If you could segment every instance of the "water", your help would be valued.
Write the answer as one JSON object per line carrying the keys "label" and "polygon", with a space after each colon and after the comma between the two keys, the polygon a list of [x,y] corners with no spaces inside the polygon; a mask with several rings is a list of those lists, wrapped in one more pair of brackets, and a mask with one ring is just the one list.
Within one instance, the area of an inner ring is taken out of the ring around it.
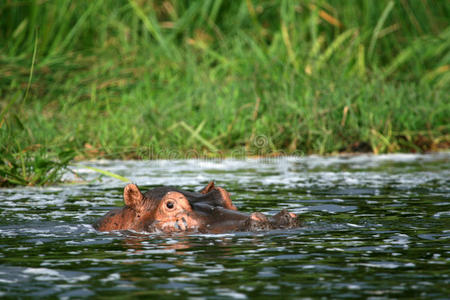
{"label": "water", "polygon": [[[380,156],[283,158],[275,160],[175,161],[108,161],[86,162],[71,168],[91,182],[40,188],[0,189],[0,296],[78,298],[99,296],[136,297],[182,296],[194,299],[204,298],[219,299],[223,298],[284,297],[372,298],[377,299],[405,297],[448,298],[450,294],[450,189],[450,154],[429,155],[396,155]],[[121,206],[124,183],[112,178],[103,177],[79,165],[89,165],[111,171],[127,177],[144,189],[160,185],[174,185],[197,191],[212,179],[230,191],[235,204],[244,212],[260,211],[271,215],[283,208],[301,215],[305,226],[300,229],[260,233],[198,234],[168,236],[138,233],[98,233],[89,224],[115,206]],[[64,178],[72,180],[81,180],[69,172]]]}

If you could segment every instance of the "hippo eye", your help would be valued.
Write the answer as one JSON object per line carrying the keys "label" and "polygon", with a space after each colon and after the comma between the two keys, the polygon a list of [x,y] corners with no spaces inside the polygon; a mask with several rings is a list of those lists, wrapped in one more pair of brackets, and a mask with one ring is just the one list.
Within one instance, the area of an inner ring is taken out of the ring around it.
{"label": "hippo eye", "polygon": [[169,209],[173,209],[174,207],[174,203],[171,201],[167,201],[166,203],[166,207]]}

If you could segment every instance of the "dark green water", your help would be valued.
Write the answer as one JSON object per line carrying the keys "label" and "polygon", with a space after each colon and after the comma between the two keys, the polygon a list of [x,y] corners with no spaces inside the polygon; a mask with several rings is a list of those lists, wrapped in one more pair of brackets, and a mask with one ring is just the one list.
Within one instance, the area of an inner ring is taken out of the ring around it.
{"label": "dark green water", "polygon": [[[244,212],[260,211],[271,215],[284,207],[302,216],[305,227],[296,230],[214,235],[197,234],[168,236],[133,233],[98,233],[89,225],[97,218],[122,201],[123,182],[108,178],[101,178],[89,184],[36,188],[0,189],[0,297],[56,297],[63,298],[104,297],[122,297],[182,296],[194,299],[250,298],[274,296],[288,298],[316,297],[335,298],[369,298],[378,299],[406,297],[411,298],[448,299],[450,292],[450,154],[420,155],[363,156],[348,158],[326,158],[312,157],[271,160],[179,161],[104,161],[87,164],[115,172],[130,178],[144,189],[163,184],[198,190],[211,179],[230,191],[235,204]],[[99,176],[79,166],[72,168],[90,180]]]}

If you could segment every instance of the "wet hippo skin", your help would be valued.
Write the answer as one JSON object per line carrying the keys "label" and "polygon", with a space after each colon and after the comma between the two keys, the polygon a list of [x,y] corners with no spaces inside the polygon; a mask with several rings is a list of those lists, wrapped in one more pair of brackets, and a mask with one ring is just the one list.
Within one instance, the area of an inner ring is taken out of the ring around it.
{"label": "wet hippo skin", "polygon": [[160,187],[149,190],[143,194],[135,184],[128,184],[124,189],[124,207],[112,210],[93,224],[94,228],[100,231],[129,230],[151,232],[186,232],[219,233],[237,231],[257,231],[284,228],[294,228],[301,225],[296,214],[284,210],[273,216],[268,216],[257,212],[249,214],[237,211],[231,200],[229,193],[223,188],[214,186],[214,182],[211,182],[199,192],[186,191],[172,187]]}

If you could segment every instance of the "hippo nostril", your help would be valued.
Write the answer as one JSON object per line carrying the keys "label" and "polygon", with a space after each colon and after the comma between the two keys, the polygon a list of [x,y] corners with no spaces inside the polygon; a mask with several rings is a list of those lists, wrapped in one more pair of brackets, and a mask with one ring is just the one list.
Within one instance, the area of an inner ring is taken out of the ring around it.
{"label": "hippo nostril", "polygon": [[188,227],[188,224],[185,218],[183,216],[182,219],[183,223],[186,228]]}

